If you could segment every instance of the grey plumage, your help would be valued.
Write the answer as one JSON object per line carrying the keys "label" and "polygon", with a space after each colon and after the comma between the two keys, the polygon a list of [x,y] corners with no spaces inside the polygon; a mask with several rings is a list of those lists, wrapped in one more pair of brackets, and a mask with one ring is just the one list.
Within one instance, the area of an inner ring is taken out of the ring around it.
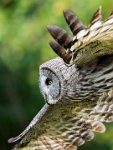
{"label": "grey plumage", "polygon": [[101,11],[99,8],[94,15],[89,26],[86,28],[72,12],[68,10],[64,11],[64,16],[73,34],[73,38],[64,30],[59,27],[55,26],[48,26],[48,30],[53,37],[55,41],[51,41],[50,45],[55,52],[60,56],[45,63],[40,66],[40,88],[43,95],[46,103],[27,128],[18,136],[14,138],[9,139],[9,143],[15,142],[20,140],[14,149],[18,149],[25,150],[23,149],[54,150],[73,150],[77,149],[77,147],[94,138],[94,132],[104,133],[106,129],[103,123],[106,122],[113,122],[113,46],[112,42],[113,34],[113,15],[111,14],[107,20],[103,22],[101,20]]}

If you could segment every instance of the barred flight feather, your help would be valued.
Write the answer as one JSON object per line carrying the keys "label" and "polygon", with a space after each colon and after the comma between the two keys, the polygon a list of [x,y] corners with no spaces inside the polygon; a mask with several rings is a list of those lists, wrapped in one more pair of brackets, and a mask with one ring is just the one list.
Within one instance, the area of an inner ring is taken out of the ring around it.
{"label": "barred flight feather", "polygon": [[[58,55],[67,63],[75,63],[79,65],[80,66],[91,61],[91,60],[95,60],[95,58],[109,54],[107,55],[113,54],[113,48],[112,50],[113,44],[112,40],[113,36],[113,14],[111,13],[107,20],[106,19],[103,23],[101,20],[102,16],[101,15],[101,7],[99,7],[99,8],[94,14],[88,27],[86,27],[80,23],[80,22],[78,18],[73,12],[69,10],[65,10],[64,12],[64,16],[73,34],[73,39],[72,41],[70,37],[70,40],[65,39],[62,35],[61,37],[61,33],[65,33],[69,38],[69,34],[64,32],[65,31],[61,29],[60,32],[56,30],[56,28],[54,25],[50,30],[50,26],[49,29],[49,31],[51,34],[60,45],[65,47],[66,54],[70,56],[72,56],[67,59],[69,60],[65,59],[65,56]],[[65,43],[66,46],[66,43],[67,42],[68,47],[66,48],[63,44]],[[59,35],[60,37],[60,40],[58,40],[58,39]],[[52,46],[53,50],[58,49],[58,48],[53,49],[54,45],[53,48]],[[62,47],[58,50],[62,49]],[[85,59],[86,57],[87,55],[87,59]],[[63,43],[61,42],[62,40],[63,42]],[[54,36],[55,34],[55,38]]]}
{"label": "barred flight feather", "polygon": [[80,22],[78,18],[73,12],[69,10],[66,10],[62,13],[64,13],[64,17],[71,30],[74,35],[75,35],[81,30],[85,29],[85,26]]}

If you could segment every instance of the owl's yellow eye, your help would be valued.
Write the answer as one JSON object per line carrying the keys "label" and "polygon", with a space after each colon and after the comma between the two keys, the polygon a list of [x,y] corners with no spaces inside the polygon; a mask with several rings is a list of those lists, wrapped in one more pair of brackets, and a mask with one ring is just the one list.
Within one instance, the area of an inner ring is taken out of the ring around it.
{"label": "owl's yellow eye", "polygon": [[45,82],[47,86],[48,85],[51,85],[52,84],[52,80],[49,78],[47,78]]}

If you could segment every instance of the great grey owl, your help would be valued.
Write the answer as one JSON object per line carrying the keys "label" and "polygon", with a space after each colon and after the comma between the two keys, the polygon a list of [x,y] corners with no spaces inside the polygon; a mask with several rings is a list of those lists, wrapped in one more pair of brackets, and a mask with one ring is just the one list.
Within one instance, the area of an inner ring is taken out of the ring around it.
{"label": "great grey owl", "polygon": [[76,150],[78,146],[83,145],[87,141],[91,141],[94,137],[94,132],[98,132],[103,133],[106,129],[103,123],[106,122],[113,122],[113,13],[111,13],[107,20],[103,21],[101,19],[101,8],[99,8],[94,14],[89,25],[85,26],[81,23],[76,15],[72,11],[68,10],[64,10],[64,17],[72,32],[72,35],[70,35],[64,30],[57,26],[53,25],[48,26],[48,30],[55,40],[50,42],[50,45],[54,51],[58,54],[58,57],[49,61],[45,63],[40,66],[40,88],[45,100],[45,104],[43,107],[30,123],[30,124],[19,136],[9,139],[8,143],[18,142],[13,149],[24,150]]}

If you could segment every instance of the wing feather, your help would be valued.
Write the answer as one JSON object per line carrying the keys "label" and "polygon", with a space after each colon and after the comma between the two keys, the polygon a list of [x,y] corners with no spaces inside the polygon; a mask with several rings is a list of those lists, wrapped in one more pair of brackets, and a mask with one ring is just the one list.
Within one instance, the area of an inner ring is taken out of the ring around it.
{"label": "wing feather", "polygon": [[98,101],[97,106],[93,107],[95,108],[90,112],[90,117],[94,120],[98,120],[102,122],[112,122],[113,120],[113,89],[112,89],[108,92],[103,93],[103,94],[100,98],[99,103]]}
{"label": "wing feather", "polygon": [[[94,137],[94,132],[103,133],[106,129],[103,123],[105,122],[109,122],[113,121],[113,89],[111,89],[107,92],[103,93],[103,95],[99,97],[99,99],[96,104],[95,106],[90,105],[90,108],[85,107],[83,110],[78,111],[73,111],[74,107],[73,104],[77,105],[76,101],[69,106],[69,110],[66,106],[66,113],[67,117],[63,117],[65,106],[63,107],[64,103],[62,106],[62,111],[58,109],[60,107],[55,105],[54,107],[49,109],[42,118],[42,120],[34,125],[15,147],[14,149],[21,150],[33,149],[43,150],[41,149],[48,150],[76,150],[78,146],[82,145],[87,141],[91,141]],[[60,114],[55,118],[55,115],[53,118],[53,111],[54,113],[63,112]],[[68,116],[67,114],[68,112],[69,114]]]}
{"label": "wing feather", "polygon": [[[64,11],[64,16],[73,34],[73,40],[70,39],[72,38],[66,38],[71,40],[67,40],[68,41],[67,44],[66,43],[66,39],[65,38],[61,38],[63,39],[63,43],[61,39],[59,43],[64,46],[66,55],[64,56],[63,54],[62,56],[57,52],[58,55],[63,58],[63,59],[66,63],[71,64],[75,63],[79,66],[81,66],[85,64],[102,56],[107,55],[113,54],[113,13],[111,13],[109,17],[105,21],[101,21],[102,16],[101,15],[101,6],[94,14],[90,23],[86,28],[82,23],[81,23],[76,15],[75,15],[69,10]],[[54,28],[51,28],[51,32],[53,37],[54,37],[57,42],[60,34],[58,34],[58,39],[56,36],[55,32]],[[56,46],[55,49],[52,47],[54,51],[58,50],[58,48]],[[62,33],[65,33],[65,35],[69,35],[67,33],[62,30]],[[66,59],[68,55],[71,56],[68,60]],[[64,44],[69,46],[66,48],[63,44]],[[55,35],[55,37],[53,36],[53,32]],[[65,36],[68,37],[70,36]]]}
{"label": "wing feather", "polygon": [[[109,15],[111,16],[106,20],[103,22],[99,19],[102,18],[98,16],[100,16],[99,9],[98,12],[95,16],[94,14],[94,17],[88,28],[83,30],[79,32],[78,33],[78,34],[73,37],[73,44],[70,48],[70,51],[72,51],[72,58],[70,62],[74,63],[75,62],[79,65],[83,65],[85,63],[89,62],[93,59],[100,57],[100,56],[113,54],[113,19],[113,15]],[[88,59],[85,59],[86,58]]]}
{"label": "wing feather", "polygon": [[102,7],[101,9],[101,5],[98,10],[97,8],[97,10],[94,14],[90,22],[90,26],[91,26],[97,22],[100,22],[102,18],[101,11]]}

